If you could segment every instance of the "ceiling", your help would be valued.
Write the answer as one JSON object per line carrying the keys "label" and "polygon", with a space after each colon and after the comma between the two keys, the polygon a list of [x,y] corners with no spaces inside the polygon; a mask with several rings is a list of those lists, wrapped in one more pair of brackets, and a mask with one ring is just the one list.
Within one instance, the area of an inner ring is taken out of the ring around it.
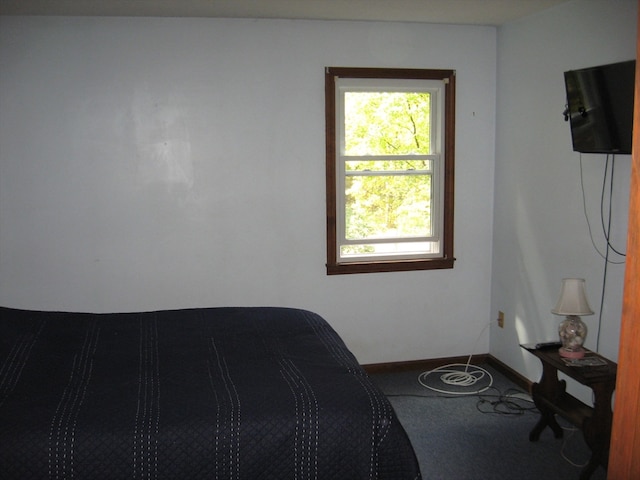
{"label": "ceiling", "polygon": [[374,21],[388,21],[488,25],[498,26],[506,22],[539,12],[569,0],[0,0],[0,15],[51,15],[80,16],[146,16],[181,17],[263,18]]}

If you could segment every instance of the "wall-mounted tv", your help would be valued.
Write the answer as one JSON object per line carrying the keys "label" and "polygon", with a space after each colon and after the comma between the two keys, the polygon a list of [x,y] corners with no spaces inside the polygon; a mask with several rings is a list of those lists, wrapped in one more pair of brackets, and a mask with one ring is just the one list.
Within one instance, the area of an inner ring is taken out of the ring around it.
{"label": "wall-mounted tv", "polygon": [[564,118],[570,121],[573,150],[584,153],[599,153],[630,154],[632,145],[635,71],[635,60],[564,72],[567,102]]}

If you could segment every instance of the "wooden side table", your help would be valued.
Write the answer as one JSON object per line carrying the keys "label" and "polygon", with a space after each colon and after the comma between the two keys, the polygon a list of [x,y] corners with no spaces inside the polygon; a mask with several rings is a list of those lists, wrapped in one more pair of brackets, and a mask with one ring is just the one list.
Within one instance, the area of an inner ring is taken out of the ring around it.
{"label": "wooden side table", "polygon": [[[595,356],[607,362],[601,366],[585,366],[579,367],[567,365],[560,356],[557,348],[549,349],[537,349],[531,345],[520,345],[540,359],[543,369],[542,377],[539,382],[532,385],[532,396],[536,406],[541,413],[541,418],[529,434],[530,441],[537,441],[542,431],[549,425],[557,438],[563,437],[563,431],[555,419],[556,414],[561,416],[582,430],[585,440],[592,452],[590,460],[580,474],[580,480],[588,479],[600,464],[607,468],[612,421],[611,399],[615,389],[617,364],[587,349],[586,356]],[[566,392],[566,381],[558,379],[558,370],[594,391],[594,406],[590,407]]]}

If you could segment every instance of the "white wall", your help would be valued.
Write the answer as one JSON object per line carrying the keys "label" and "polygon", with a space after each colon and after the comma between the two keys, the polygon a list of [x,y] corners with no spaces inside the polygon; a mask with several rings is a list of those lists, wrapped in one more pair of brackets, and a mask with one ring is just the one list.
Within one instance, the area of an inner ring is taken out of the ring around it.
{"label": "white wall", "polygon": [[[605,263],[592,244],[583,209],[580,166],[582,160],[587,210],[595,244],[603,254],[606,249],[600,218],[600,201],[606,156],[573,153],[569,126],[562,117],[565,102],[563,71],[626,60],[635,58],[637,7],[636,0],[576,0],[523,20],[506,25],[498,29],[498,86],[494,232],[491,312],[495,318],[499,309],[506,313],[505,329],[492,328],[491,353],[531,379],[538,380],[541,371],[538,360],[519,348],[517,344],[557,338],[557,326],[562,319],[550,313],[558,298],[562,277],[585,277],[589,302],[597,314],[583,318],[589,329],[586,345],[617,361],[624,270],[624,264],[609,264],[604,299],[601,307]],[[615,160],[612,236],[612,244],[620,250],[625,250],[629,196],[630,155],[619,155]],[[574,392],[590,401],[590,395],[573,385]],[[624,259],[612,254],[614,262]],[[602,309],[602,321],[599,329],[599,320]]]}
{"label": "white wall", "polygon": [[[0,304],[10,307],[107,312],[224,305],[274,305],[306,308],[322,314],[341,334],[363,364],[450,356],[489,351],[488,331],[479,337],[489,319],[492,221],[496,61],[496,28],[387,23],[208,19],[4,17],[0,19]],[[324,66],[451,68],[457,69],[456,267],[452,270],[340,276],[325,275]]]}

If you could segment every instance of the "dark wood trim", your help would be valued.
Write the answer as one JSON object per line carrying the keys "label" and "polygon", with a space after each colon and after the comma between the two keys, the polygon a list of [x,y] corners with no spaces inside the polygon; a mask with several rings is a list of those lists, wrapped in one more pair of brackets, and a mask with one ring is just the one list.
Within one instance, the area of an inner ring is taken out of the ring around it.
{"label": "dark wood trim", "polygon": [[[636,68],[633,147],[632,158],[627,249],[624,292],[618,362],[618,371],[609,461],[608,476],[609,480],[623,480],[640,477],[640,401],[640,320],[640,246],[640,65],[637,61]],[[637,51],[640,55],[640,29],[637,34]],[[640,8],[637,22],[640,28]]]}
{"label": "dark wood trim", "polygon": [[443,257],[445,261],[450,260],[451,266],[446,268],[453,268],[454,254],[454,216],[455,182],[455,133],[456,91],[456,78],[455,71],[452,71],[445,86],[445,133],[444,186],[443,232],[442,249]]}
{"label": "dark wood trim", "polygon": [[[431,69],[325,67],[325,139],[326,161],[326,224],[327,275],[355,274],[366,273],[450,269],[454,267],[455,260],[454,252],[455,142],[456,70]],[[411,260],[397,260],[343,263],[337,263],[336,230],[337,232],[336,169],[335,82],[337,77],[346,78],[387,78],[441,80],[445,81],[444,184],[443,227],[441,248],[442,257]]]}
{"label": "dark wood trim", "polygon": [[[430,359],[425,359],[409,361],[385,363],[371,364],[362,365],[366,372],[372,374],[381,373],[397,373],[412,370],[429,370],[449,364],[454,363],[466,363],[469,357],[467,356]],[[486,361],[488,354],[473,356],[474,363],[482,363]]]}
{"label": "dark wood trim", "polygon": [[352,78],[390,78],[435,80],[439,80],[455,76],[455,70],[439,69],[421,69],[399,68],[381,68],[359,67],[326,67],[325,72],[333,77]]}
{"label": "dark wood trim", "polygon": [[[452,357],[387,363],[371,364],[362,365],[366,372],[370,374],[389,373],[397,373],[414,370],[421,370],[428,371],[445,365],[457,363],[465,364],[469,358],[467,355],[460,357]],[[481,364],[486,363],[524,390],[530,393],[533,382],[529,380],[490,354],[479,354],[472,357],[472,364]]]}
{"label": "dark wood trim", "polygon": [[335,120],[335,75],[330,68],[326,68],[325,73],[325,138],[326,160],[326,241],[328,263],[334,263],[337,257],[336,244],[336,228],[337,216],[336,193],[336,161],[335,157],[336,153],[335,148],[336,137]]}
{"label": "dark wood trim", "polygon": [[489,354],[487,359],[487,363],[504,375],[504,376],[517,385],[528,392],[531,392],[531,389],[533,382],[495,357]]}
{"label": "dark wood trim", "polygon": [[368,273],[381,272],[406,271],[446,269],[453,268],[455,259],[453,258],[436,258],[432,259],[409,260],[395,261],[357,262],[345,264],[327,264],[327,275],[346,274]]}

